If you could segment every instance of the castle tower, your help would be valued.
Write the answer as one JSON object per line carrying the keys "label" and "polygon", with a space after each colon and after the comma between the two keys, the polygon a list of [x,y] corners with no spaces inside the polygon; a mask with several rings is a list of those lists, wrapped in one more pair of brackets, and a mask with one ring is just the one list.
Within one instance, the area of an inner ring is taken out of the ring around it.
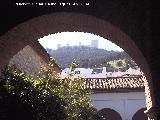
{"label": "castle tower", "polygon": [[98,48],[98,40],[92,40],[91,43],[91,47]]}

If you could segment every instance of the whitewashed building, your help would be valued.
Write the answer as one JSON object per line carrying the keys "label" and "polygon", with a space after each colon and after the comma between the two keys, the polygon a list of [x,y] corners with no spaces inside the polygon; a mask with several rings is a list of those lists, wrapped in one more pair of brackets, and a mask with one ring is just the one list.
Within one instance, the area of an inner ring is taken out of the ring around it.
{"label": "whitewashed building", "polygon": [[[140,69],[136,70],[129,69],[128,71],[124,72],[114,72],[111,74],[107,73],[104,68],[100,70],[96,73],[97,72],[93,73],[93,69],[77,68],[74,71],[74,72],[76,76],[80,76],[84,78],[86,83],[86,88],[90,88],[92,89],[91,100],[92,98],[92,103],[94,107],[98,111],[98,115],[103,116],[104,116],[104,120],[147,120],[147,118],[144,112],[146,104],[145,98],[144,87],[144,82],[142,78],[143,78],[140,74]],[[69,68],[64,69],[62,72],[63,77],[68,74],[70,73]],[[129,74],[131,76],[126,76]]]}
{"label": "whitewashed building", "polygon": [[[137,76],[141,74],[140,69],[139,67],[137,70],[130,68],[125,72],[117,71],[119,72],[108,72],[106,71],[106,67],[102,67],[104,68],[93,68],[95,69],[87,68],[76,68],[73,72],[76,77],[81,76],[79,77],[88,78],[99,78],[114,77],[129,76]],[[63,71],[62,69],[61,76],[64,77],[70,73],[71,73],[70,68],[65,68]]]}
{"label": "whitewashed building", "polygon": [[86,78],[86,86],[87,88],[91,88],[93,92],[92,91],[91,97],[93,106],[98,110],[98,114],[103,116],[106,117],[106,120],[147,120],[147,118],[144,112],[146,104],[144,90],[144,83],[142,77],[138,76],[134,76],[130,77],[117,77],[97,78]]}

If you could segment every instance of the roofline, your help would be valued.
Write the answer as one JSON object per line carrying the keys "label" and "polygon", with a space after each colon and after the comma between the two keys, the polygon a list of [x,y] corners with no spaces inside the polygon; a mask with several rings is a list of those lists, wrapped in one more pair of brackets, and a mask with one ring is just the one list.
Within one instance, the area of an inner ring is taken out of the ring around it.
{"label": "roofline", "polygon": [[[33,41],[35,42],[31,42],[33,43],[29,45],[41,56],[41,58],[48,64],[50,61],[51,56],[49,55],[45,49],[38,41]],[[59,67],[57,63],[55,63],[55,66],[58,71],[56,72],[61,72],[62,71],[60,67]]]}
{"label": "roofline", "polygon": [[115,76],[109,76],[105,78],[101,77],[103,78],[85,78],[85,77],[82,79],[110,79],[115,78],[113,79],[118,78],[140,78],[144,76],[141,75],[137,75],[133,76],[117,76],[119,77]]}
{"label": "roofline", "polygon": [[101,93],[123,93],[136,92],[144,92],[144,90],[145,92],[144,87],[140,88],[119,88],[105,89],[97,89],[99,88],[95,89],[92,89],[92,94]]}

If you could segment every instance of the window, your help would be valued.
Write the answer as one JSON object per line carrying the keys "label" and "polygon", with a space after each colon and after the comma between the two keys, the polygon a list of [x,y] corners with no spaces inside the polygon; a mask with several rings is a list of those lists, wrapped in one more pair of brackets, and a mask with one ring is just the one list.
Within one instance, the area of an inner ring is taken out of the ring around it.
{"label": "window", "polygon": [[80,74],[80,71],[75,71],[75,74]]}

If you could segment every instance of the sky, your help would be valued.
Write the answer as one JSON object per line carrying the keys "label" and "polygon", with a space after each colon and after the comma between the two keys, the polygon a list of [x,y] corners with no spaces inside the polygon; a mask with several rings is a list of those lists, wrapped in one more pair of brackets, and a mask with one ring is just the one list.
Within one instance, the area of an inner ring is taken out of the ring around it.
{"label": "sky", "polygon": [[71,46],[79,46],[79,43],[81,43],[81,45],[91,45],[91,41],[94,40],[98,40],[98,48],[105,49],[111,51],[109,50],[119,51],[123,51],[123,49],[118,46],[110,41],[101,37],[100,36],[89,33],[79,32],[60,32],[62,33],[58,33],[47,35],[49,36],[44,36],[44,37],[39,39],[39,43],[45,48],[48,48],[57,49],[57,44],[61,44],[62,47],[67,45],[68,43],[70,47]]}

